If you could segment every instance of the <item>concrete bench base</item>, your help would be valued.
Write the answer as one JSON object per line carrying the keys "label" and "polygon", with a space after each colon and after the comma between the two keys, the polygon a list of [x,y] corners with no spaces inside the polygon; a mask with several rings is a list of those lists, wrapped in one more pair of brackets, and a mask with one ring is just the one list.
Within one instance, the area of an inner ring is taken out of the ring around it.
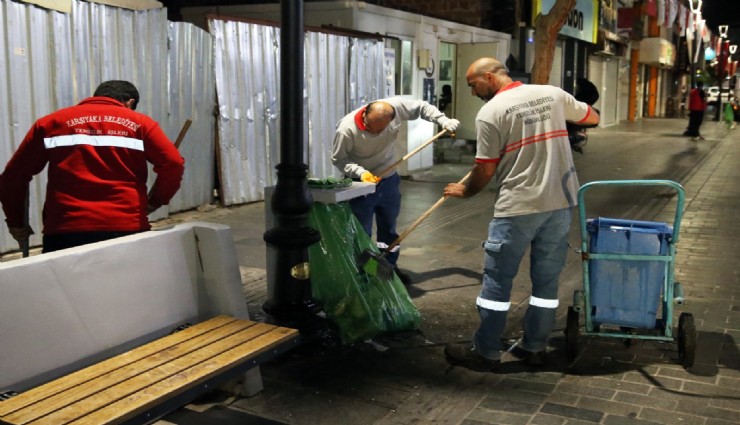
{"label": "concrete bench base", "polygon": [[[22,392],[165,336],[182,323],[199,323],[221,314],[248,321],[249,317],[230,227],[219,224],[193,222],[157,231],[153,231],[51,253],[0,263],[0,345],[3,360],[0,364],[0,393],[8,391]],[[253,368],[244,379],[244,393],[252,395],[263,389],[259,368]]]}

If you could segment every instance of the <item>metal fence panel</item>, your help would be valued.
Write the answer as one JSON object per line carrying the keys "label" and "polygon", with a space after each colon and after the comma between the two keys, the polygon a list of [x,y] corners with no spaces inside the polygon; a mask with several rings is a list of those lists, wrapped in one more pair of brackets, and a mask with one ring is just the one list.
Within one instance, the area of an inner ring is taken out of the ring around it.
{"label": "metal fence panel", "polygon": [[213,39],[209,33],[191,24],[177,22],[169,23],[169,78],[167,90],[170,102],[167,126],[172,132],[167,132],[174,142],[187,118],[193,121],[179,149],[186,162],[185,172],[181,188],[169,204],[169,212],[186,210],[201,205],[211,203],[213,199],[215,150],[214,146],[215,134],[215,81],[213,71]]}
{"label": "metal fence panel", "polygon": [[[280,135],[279,130],[279,28],[244,22],[211,19],[208,26],[215,39],[215,71],[219,112],[218,118],[220,171],[223,204],[229,205],[264,200],[264,187],[277,184],[275,167],[279,162]],[[300,96],[304,105],[304,123],[298,123],[304,130],[304,160],[309,168],[309,177],[340,176],[329,160],[336,122],[357,105],[365,103],[378,97],[383,79],[383,47],[382,42],[307,31],[304,43],[304,91],[290,96]]]}
{"label": "metal fence panel", "polygon": [[[2,135],[3,149],[0,153],[0,163],[3,168],[17,148],[36,118],[46,115],[57,107],[58,101],[51,93],[50,89],[52,82],[48,77],[55,52],[51,46],[49,34],[39,28],[48,28],[48,13],[42,9],[8,1],[2,1],[4,42],[4,50],[8,52],[6,68],[1,71],[8,91],[4,98],[8,100],[1,116],[2,121],[8,123]],[[45,198],[46,174],[44,171],[33,179],[29,188],[29,223],[37,232],[29,239],[32,245],[40,243],[41,228],[40,223],[41,206]],[[3,219],[0,229],[0,250],[17,249],[18,245],[9,235],[4,219],[4,214],[0,213]]]}
{"label": "metal fence panel", "polygon": [[275,183],[274,167],[279,161],[278,117],[279,105],[278,93],[279,43],[279,28],[231,21],[213,20],[209,25],[215,40],[215,72],[219,113],[218,118],[221,191],[221,201],[227,205],[258,201],[264,198],[264,187]]}
{"label": "metal fence panel", "polygon": [[384,44],[376,40],[360,39],[352,39],[349,62],[350,67],[349,76],[348,98],[350,111],[370,102],[384,97],[385,74],[384,71]]}
{"label": "metal fence panel", "polygon": [[[210,34],[192,25],[182,23],[168,24],[165,9],[135,11],[75,0],[71,13],[67,14],[7,0],[0,0],[0,57],[9,59],[0,63],[0,120],[8,124],[0,128],[0,171],[4,167],[35,120],[57,109],[75,104],[91,95],[100,82],[111,79],[129,80],[137,86],[141,95],[139,110],[158,121],[167,135],[174,141],[186,119],[193,118],[193,124],[182,147],[186,163],[186,174],[181,188],[169,207],[161,209],[151,219],[162,218],[170,212],[193,208],[212,200],[215,120],[213,114],[215,95],[212,60],[213,42]],[[30,198],[30,223],[37,233],[30,240],[32,247],[41,243],[41,212],[45,197],[46,171],[32,179]],[[18,249],[17,243],[9,236],[3,215],[0,211],[0,253]]]}
{"label": "metal fence panel", "polygon": [[306,39],[305,47],[306,57],[306,75],[307,123],[306,139],[309,148],[305,150],[306,162],[309,168],[309,177],[325,178],[331,176],[340,178],[341,174],[331,163],[331,150],[336,124],[346,113],[345,90],[341,89],[347,87],[347,66],[350,40],[346,37],[313,32],[308,32]]}

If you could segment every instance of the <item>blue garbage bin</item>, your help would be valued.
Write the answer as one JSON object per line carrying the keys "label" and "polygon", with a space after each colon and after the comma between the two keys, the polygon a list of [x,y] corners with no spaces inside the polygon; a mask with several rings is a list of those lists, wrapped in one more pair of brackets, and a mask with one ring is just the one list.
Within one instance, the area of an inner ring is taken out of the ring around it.
{"label": "blue garbage bin", "polygon": [[[595,325],[609,324],[633,328],[655,328],[661,292],[666,279],[666,262],[647,260],[643,261],[635,260],[591,260],[589,264],[590,298],[592,309],[591,315]],[[600,217],[587,221],[587,230],[590,236],[589,245],[590,252],[604,254],[623,254],[653,256],[668,256],[668,243],[673,234],[672,227],[665,223],[614,219]]]}

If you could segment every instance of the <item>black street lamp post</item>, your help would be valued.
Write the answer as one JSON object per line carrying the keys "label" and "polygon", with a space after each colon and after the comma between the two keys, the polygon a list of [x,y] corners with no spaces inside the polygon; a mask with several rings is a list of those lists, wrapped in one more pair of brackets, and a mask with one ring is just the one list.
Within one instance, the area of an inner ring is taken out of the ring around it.
{"label": "black street lamp post", "polygon": [[303,137],[304,45],[303,0],[281,0],[280,64],[281,150],[280,156],[281,162],[276,166],[278,179],[271,201],[272,209],[276,219],[276,226],[266,231],[263,237],[266,243],[274,247],[276,251],[276,260],[273,271],[275,278],[272,298],[266,301],[263,308],[277,323],[301,329],[314,317],[319,308],[312,298],[308,252],[308,247],[320,240],[320,233],[306,224],[313,199],[307,185],[307,167],[303,162]]}

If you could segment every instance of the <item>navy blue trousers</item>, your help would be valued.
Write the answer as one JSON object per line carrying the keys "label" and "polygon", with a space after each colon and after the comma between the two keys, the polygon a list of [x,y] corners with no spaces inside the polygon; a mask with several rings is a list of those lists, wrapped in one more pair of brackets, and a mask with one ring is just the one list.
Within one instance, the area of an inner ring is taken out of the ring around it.
{"label": "navy blue trousers", "polygon": [[[392,176],[383,178],[377,185],[374,193],[349,200],[350,207],[368,235],[372,237],[373,219],[374,217],[377,232],[376,242],[379,249],[384,251],[398,236],[396,229],[396,224],[400,209],[401,198],[400,187],[400,176],[395,172]],[[385,257],[391,265],[396,265],[400,252],[400,247],[397,247]]]}

